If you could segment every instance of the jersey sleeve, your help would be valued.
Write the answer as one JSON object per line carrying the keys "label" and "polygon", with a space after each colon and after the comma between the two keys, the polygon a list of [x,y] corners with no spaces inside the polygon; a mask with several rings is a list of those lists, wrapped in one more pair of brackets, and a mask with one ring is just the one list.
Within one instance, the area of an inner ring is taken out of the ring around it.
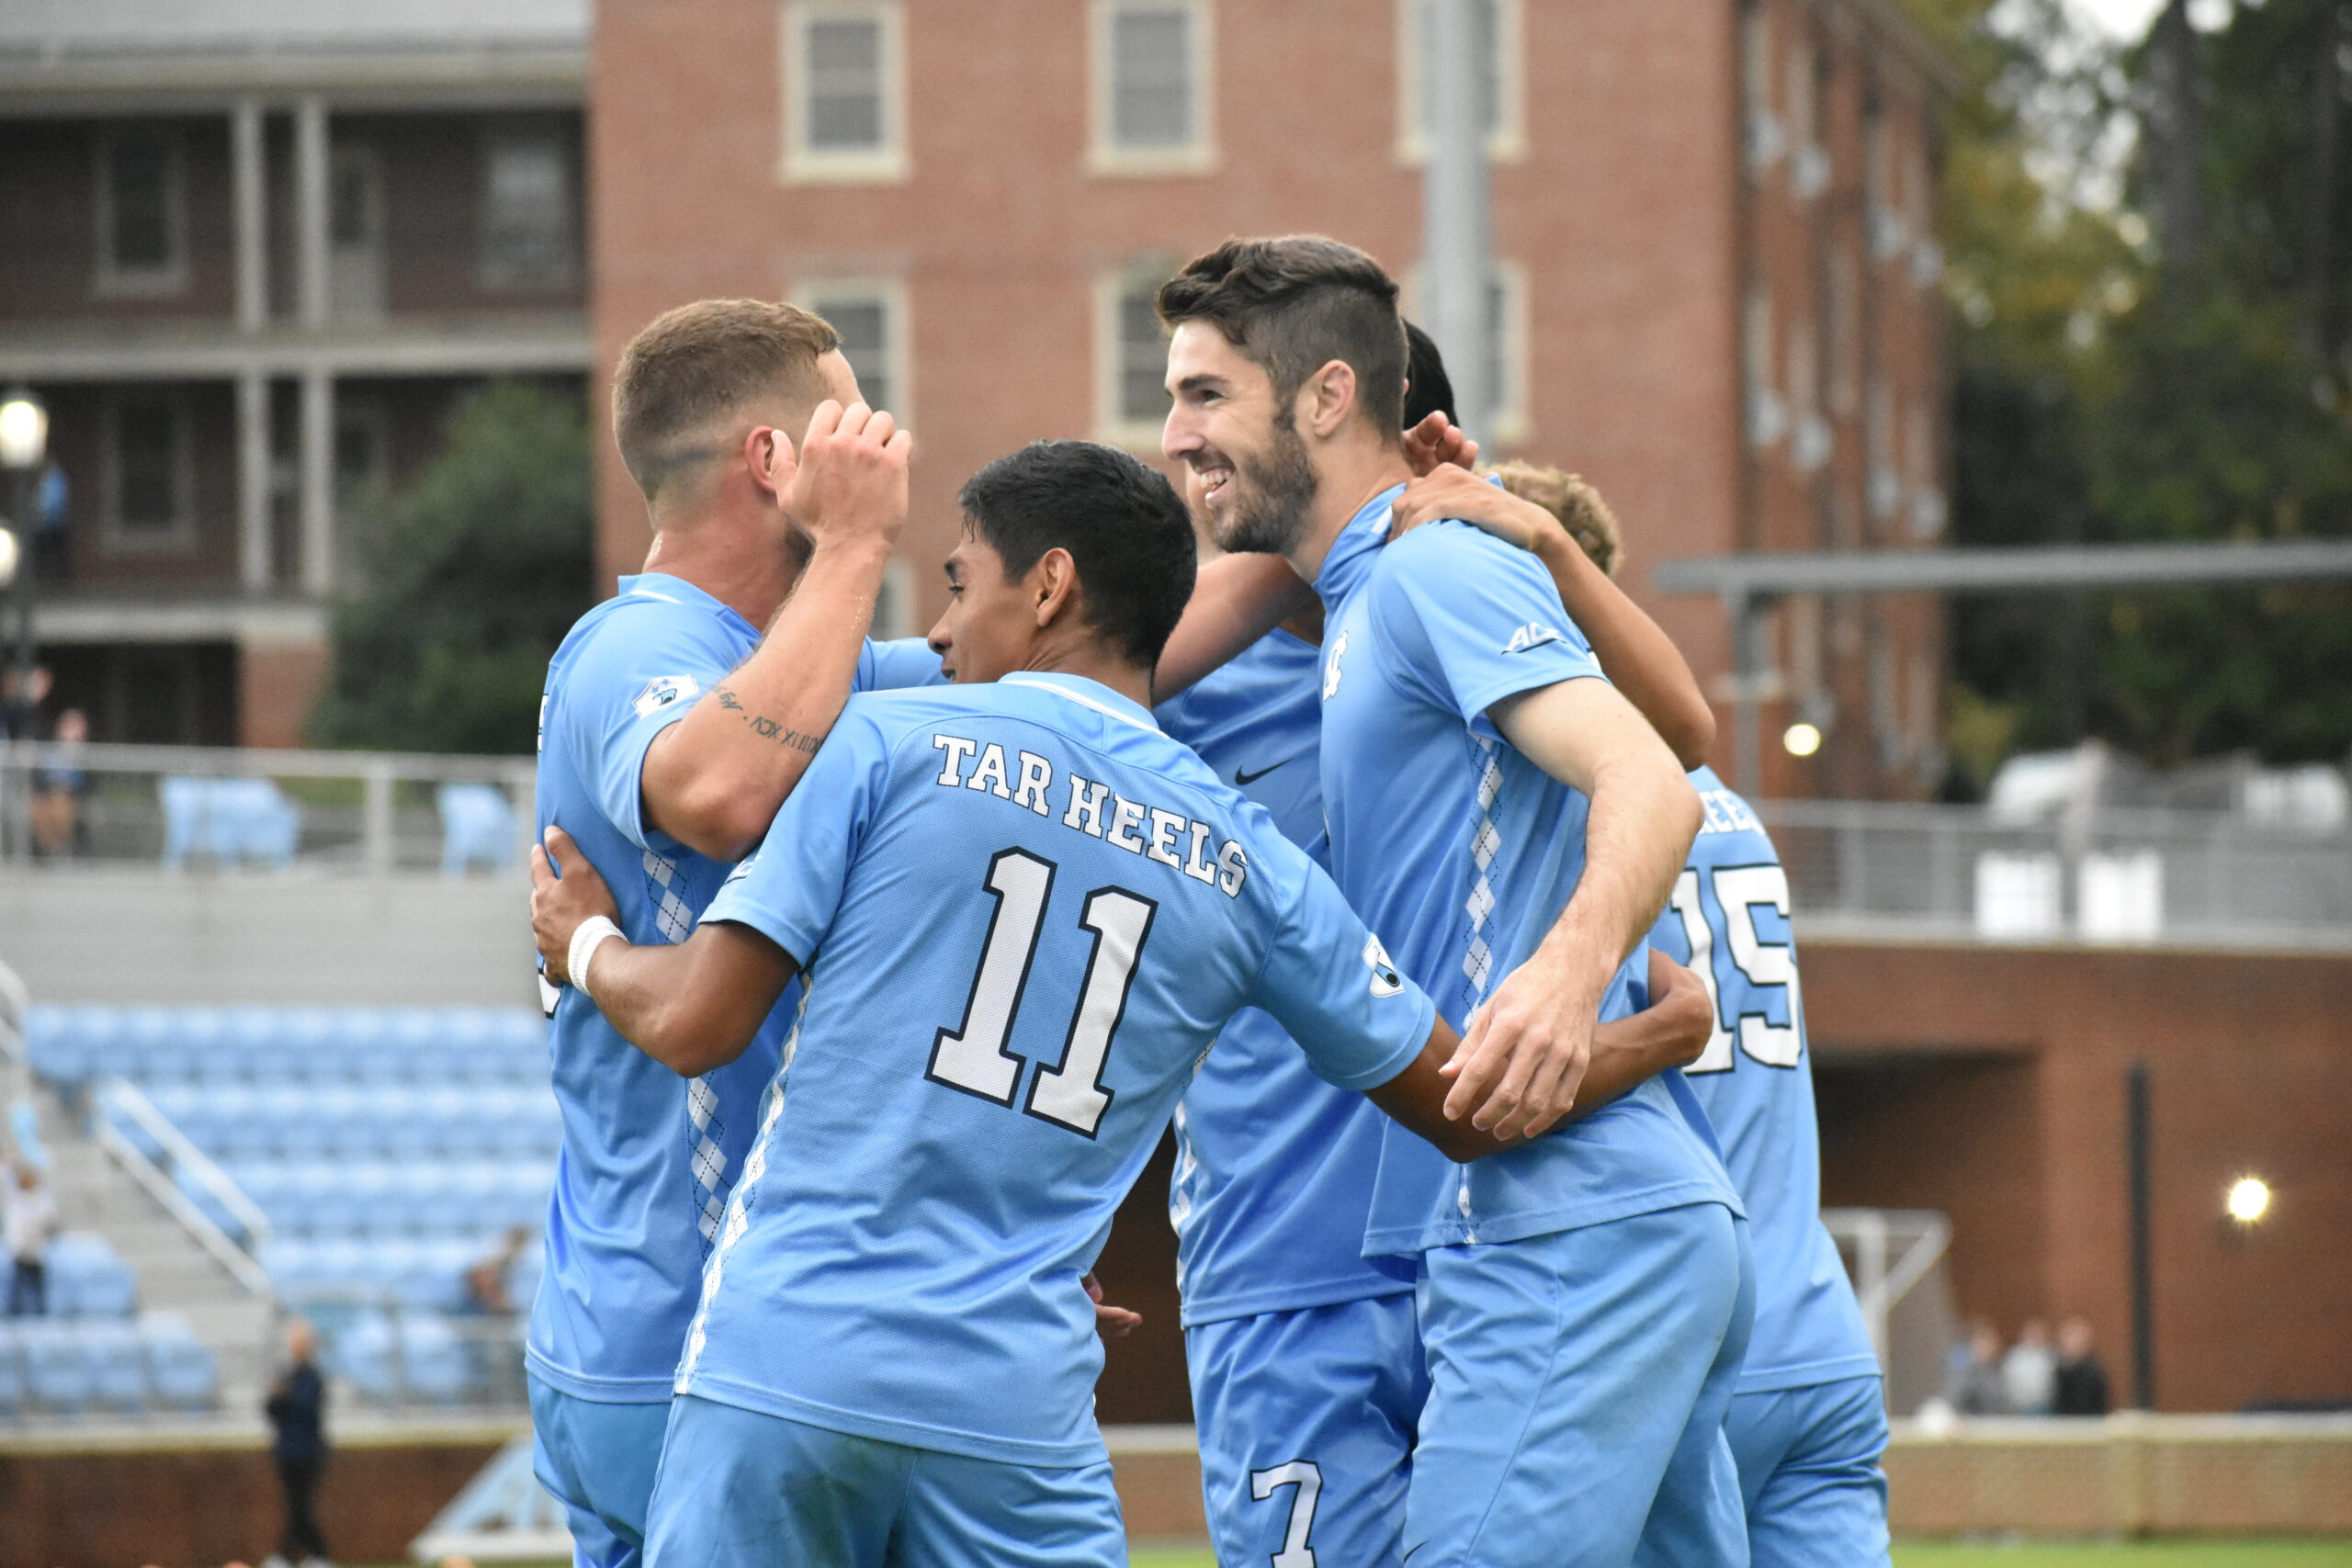
{"label": "jersey sleeve", "polygon": [[867,639],[862,649],[855,673],[854,690],[857,692],[895,690],[946,684],[939,656],[922,637],[879,640]]}
{"label": "jersey sleeve", "polygon": [[1382,647],[1397,666],[1393,672],[1402,684],[1454,711],[1475,732],[1499,739],[1486,713],[1498,701],[1567,680],[1604,677],[1584,635],[1564,610],[1555,586],[1538,558],[1460,523],[1419,528],[1388,547],[1371,603]]}
{"label": "jersey sleeve", "polygon": [[598,810],[639,849],[647,849],[650,826],[644,818],[640,774],[647,751],[659,734],[688,714],[701,695],[723,680],[732,667],[728,649],[697,620],[650,604],[613,616],[570,671],[558,699],[582,779],[592,792]]}
{"label": "jersey sleeve", "polygon": [[1304,1051],[1314,1072],[1342,1089],[1360,1090],[1383,1085],[1401,1073],[1424,1048],[1437,1014],[1434,1003],[1392,964],[1382,946],[1356,916],[1329,875],[1286,841],[1269,834],[1250,851],[1260,873],[1278,872],[1283,878],[1272,937],[1250,1001],[1275,1018]]}
{"label": "jersey sleeve", "polygon": [[742,923],[769,937],[805,967],[813,961],[840,903],[851,866],[887,791],[890,757],[888,740],[854,698],[773,822],[761,846],[734,869],[705,913],[702,920]]}

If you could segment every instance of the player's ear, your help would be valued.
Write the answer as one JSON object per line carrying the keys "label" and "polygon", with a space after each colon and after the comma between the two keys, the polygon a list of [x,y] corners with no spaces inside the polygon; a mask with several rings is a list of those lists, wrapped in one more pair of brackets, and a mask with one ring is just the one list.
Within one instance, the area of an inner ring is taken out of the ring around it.
{"label": "player's ear", "polygon": [[1329,438],[1356,412],[1358,389],[1354,369],[1343,360],[1330,360],[1310,378],[1301,389],[1302,403],[1298,411],[1309,434],[1319,438]]}
{"label": "player's ear", "polygon": [[1035,601],[1035,626],[1041,630],[1052,623],[1067,609],[1075,604],[1079,591],[1078,576],[1074,559],[1066,549],[1057,547],[1046,551],[1030,575]]}
{"label": "player's ear", "polygon": [[773,500],[780,503],[791,483],[797,466],[792,444],[783,431],[774,426],[757,425],[744,435],[741,456],[754,483]]}

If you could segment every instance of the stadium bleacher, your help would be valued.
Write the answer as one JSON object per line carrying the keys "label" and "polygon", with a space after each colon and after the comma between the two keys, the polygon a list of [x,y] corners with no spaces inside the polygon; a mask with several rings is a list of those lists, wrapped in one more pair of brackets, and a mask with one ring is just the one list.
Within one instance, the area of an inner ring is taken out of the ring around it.
{"label": "stadium bleacher", "polygon": [[137,1286],[130,1268],[100,1235],[70,1232],[57,1237],[45,1253],[47,1312],[44,1315],[0,1319],[0,1417],[100,1412],[198,1411],[211,1408],[217,1397],[217,1365],[212,1351],[198,1341],[187,1320],[167,1313],[137,1314]]}
{"label": "stadium bleacher", "polygon": [[[368,1398],[454,1404],[517,1380],[519,1324],[489,1325],[469,1303],[465,1275],[517,1226],[536,1230],[544,1216],[561,1129],[548,1080],[543,1020],[528,1009],[112,1007],[42,1005],[28,1011],[26,1032],[32,1069],[162,1168],[198,1210],[258,1259],[280,1304],[318,1323],[330,1367]],[[75,1372],[72,1358],[37,1332],[22,1349],[23,1400],[45,1409],[111,1408],[120,1371]],[[142,1367],[145,1405],[181,1409],[198,1397],[187,1344],[160,1326],[141,1326],[141,1344],[100,1339],[108,1368]],[[193,1164],[174,1161],[119,1082],[141,1098],[259,1210],[266,1229],[248,1225]],[[506,1272],[510,1301],[528,1303],[539,1266],[535,1244]],[[121,1314],[131,1307],[127,1270],[118,1291]],[[104,1284],[74,1285],[100,1301]]]}

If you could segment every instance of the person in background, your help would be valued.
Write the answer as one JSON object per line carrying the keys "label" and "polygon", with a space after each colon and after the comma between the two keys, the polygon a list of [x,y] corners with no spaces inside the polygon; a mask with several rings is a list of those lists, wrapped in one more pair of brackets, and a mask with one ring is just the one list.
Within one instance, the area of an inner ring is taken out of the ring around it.
{"label": "person in background", "polygon": [[33,775],[30,823],[34,852],[40,858],[72,852],[79,846],[81,803],[89,787],[88,773],[82,764],[82,750],[88,740],[87,716],[79,708],[68,708],[59,715],[51,739],[42,747]]}
{"label": "person in background", "polygon": [[59,1229],[55,1201],[31,1165],[18,1165],[5,1206],[5,1237],[13,1267],[8,1292],[7,1316],[40,1315],[46,1313],[45,1252]]}
{"label": "person in background", "polygon": [[328,1457],[323,1432],[324,1382],[315,1363],[315,1335],[308,1323],[297,1319],[287,1331],[288,1367],[272,1387],[264,1409],[274,1429],[272,1453],[285,1500],[286,1520],[277,1550],[265,1562],[264,1568],[311,1568],[330,1562],[328,1549],[315,1514],[315,1494]]}
{"label": "person in background", "polygon": [[2002,1361],[2002,1378],[2007,1407],[2014,1415],[2051,1415],[2054,1399],[2057,1359],[2047,1323],[2038,1318],[2028,1321],[2021,1329],[2018,1341],[2010,1348]]}
{"label": "person in background", "polygon": [[2053,1377],[2054,1397],[2051,1413],[2062,1416],[2104,1416],[2111,1410],[2108,1374],[2093,1348],[2091,1325],[2080,1315],[2065,1318],[2058,1332],[2058,1358]]}
{"label": "person in background", "polygon": [[1955,1359],[1944,1393],[1956,1415],[1966,1416],[2001,1416],[2009,1413],[2002,1369],[2002,1348],[1998,1334],[1987,1321],[1980,1319],[1971,1323],[1967,1346]]}
{"label": "person in background", "polygon": [[468,1300],[475,1310],[488,1314],[507,1314],[516,1310],[508,1283],[512,1268],[528,1248],[534,1233],[528,1225],[511,1226],[498,1247],[469,1266],[463,1276]]}

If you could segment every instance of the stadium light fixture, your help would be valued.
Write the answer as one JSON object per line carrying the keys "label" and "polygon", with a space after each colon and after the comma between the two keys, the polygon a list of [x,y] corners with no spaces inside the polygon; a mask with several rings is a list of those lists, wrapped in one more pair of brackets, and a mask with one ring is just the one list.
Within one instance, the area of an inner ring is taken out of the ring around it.
{"label": "stadium light fixture", "polygon": [[2230,1219],[2242,1226],[2252,1226],[2263,1220],[2271,1206],[2272,1190],[2267,1182],[2258,1177],[2246,1174],[2232,1183],[2225,1197],[2225,1211]]}
{"label": "stadium light fixture", "polygon": [[10,391],[0,404],[0,466],[23,471],[39,468],[45,459],[49,421],[45,406],[34,393],[21,387]]}
{"label": "stadium light fixture", "polygon": [[1784,748],[1789,754],[1799,759],[1811,757],[1818,751],[1823,740],[1822,731],[1816,725],[1804,720],[1791,724],[1784,732],[1782,739]]}

